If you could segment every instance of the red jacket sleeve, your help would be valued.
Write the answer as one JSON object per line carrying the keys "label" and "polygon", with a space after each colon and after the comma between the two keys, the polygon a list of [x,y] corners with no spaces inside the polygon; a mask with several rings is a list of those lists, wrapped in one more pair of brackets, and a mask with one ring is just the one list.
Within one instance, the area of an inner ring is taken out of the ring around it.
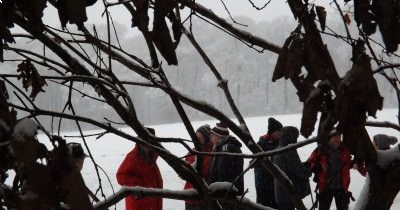
{"label": "red jacket sleeve", "polygon": [[317,149],[315,149],[311,154],[309,157],[307,161],[309,165],[311,170],[313,170],[313,169],[319,158],[319,150]]}
{"label": "red jacket sleeve", "polygon": [[131,151],[131,152],[127,154],[125,158],[119,167],[116,176],[118,184],[125,186],[138,186],[142,184],[143,182],[143,177],[140,176],[140,174],[137,174],[136,165],[135,151]]}
{"label": "red jacket sleeve", "polygon": [[189,164],[195,163],[194,162],[196,158],[195,155],[188,155],[185,159],[185,161]]}

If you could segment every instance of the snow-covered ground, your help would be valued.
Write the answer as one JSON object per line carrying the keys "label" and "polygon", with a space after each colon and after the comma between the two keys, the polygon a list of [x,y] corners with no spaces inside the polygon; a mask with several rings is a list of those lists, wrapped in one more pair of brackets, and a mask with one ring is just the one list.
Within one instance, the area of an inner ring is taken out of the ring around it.
{"label": "snow-covered ground", "polygon": [[[87,142],[92,153],[98,164],[102,167],[110,178],[111,186],[103,172],[100,171],[104,192],[107,196],[112,195],[111,184],[116,191],[120,188],[116,181],[115,175],[119,165],[127,153],[134,147],[134,143],[113,135],[106,135],[99,139],[92,138],[87,138]],[[164,182],[164,189],[178,190],[183,189],[184,181],[180,179],[171,167],[167,165],[165,161],[159,158],[158,162]],[[157,125],[151,127],[155,128],[157,136],[168,137],[178,137],[190,139],[182,123]],[[264,134],[267,129],[267,116],[263,117],[257,117],[247,118],[246,121],[253,136],[257,141],[259,136]],[[97,190],[98,184],[98,179],[92,163],[87,159],[83,169],[82,174],[88,187],[93,191]],[[359,195],[365,180],[358,172],[352,170],[351,175],[351,179],[350,190],[356,199]],[[252,169],[245,176],[245,187],[248,191],[247,197],[255,202],[255,197],[254,174]],[[284,124],[299,127],[301,120],[301,115],[295,114],[293,115],[288,115],[272,116]],[[396,115],[398,110],[385,110],[377,114],[377,119],[370,120],[388,121],[397,123]],[[168,199],[164,199],[164,210],[184,210],[184,202]],[[367,128],[371,137],[376,134],[382,133],[399,137],[398,132],[392,129],[384,128]],[[187,152],[182,146],[175,144],[164,144],[165,147],[178,156],[184,156]],[[298,153],[303,161],[307,159],[310,153],[316,146],[315,143],[298,149]],[[205,121],[201,122],[193,122],[195,128],[205,123],[209,123],[212,127],[218,121]],[[311,196],[304,198],[305,205],[311,207]],[[395,200],[393,207],[400,207],[400,197]],[[124,209],[124,202],[120,202],[115,209]],[[243,153],[251,154],[246,147],[242,147]],[[66,138],[69,141],[73,141],[80,142],[80,139]],[[316,188],[314,182],[310,180],[312,189]],[[245,168],[248,164],[250,160],[245,160]],[[305,139],[300,136],[299,140]],[[333,204],[331,209],[335,209]],[[351,205],[355,205],[352,201]]]}

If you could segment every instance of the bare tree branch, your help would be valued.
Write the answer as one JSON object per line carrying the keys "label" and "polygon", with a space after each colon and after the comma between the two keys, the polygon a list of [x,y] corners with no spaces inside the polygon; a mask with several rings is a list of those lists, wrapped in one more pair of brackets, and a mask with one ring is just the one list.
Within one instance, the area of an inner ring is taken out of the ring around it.
{"label": "bare tree branch", "polygon": [[[100,210],[109,207],[123,199],[128,196],[135,196],[140,198],[147,197],[160,197],[178,200],[197,200],[202,199],[201,195],[194,189],[191,189],[179,191],[174,191],[170,190],[153,188],[135,187],[122,187],[118,192],[102,201],[99,202],[94,205],[94,210]],[[255,203],[245,198],[238,196],[230,196],[226,197],[225,194],[230,192],[228,191],[231,190],[222,188],[217,191],[211,192],[210,197],[215,200],[225,199],[230,203],[236,204],[239,207],[245,207],[246,209],[257,210],[275,210],[272,208],[263,206]]]}
{"label": "bare tree branch", "polygon": [[264,49],[266,49],[272,52],[279,54],[281,49],[280,47],[267,41],[262,38],[253,35],[249,33],[234,27],[223,19],[219,17],[210,10],[199,4],[194,1],[190,0],[179,0],[177,1],[193,10],[197,13],[211,20],[228,31],[236,35],[247,42],[260,47]]}

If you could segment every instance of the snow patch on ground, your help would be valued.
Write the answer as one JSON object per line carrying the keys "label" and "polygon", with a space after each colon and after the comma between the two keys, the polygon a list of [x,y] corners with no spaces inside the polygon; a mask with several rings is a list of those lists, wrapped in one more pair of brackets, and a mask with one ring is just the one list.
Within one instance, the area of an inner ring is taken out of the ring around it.
{"label": "snow patch on ground", "polygon": [[[106,196],[112,195],[113,191],[117,191],[122,187],[118,185],[115,177],[117,169],[127,153],[134,148],[134,143],[112,134],[107,134],[98,139],[94,137],[87,138],[87,143],[96,161],[104,170],[110,179],[110,184],[107,180],[105,174],[101,172],[102,187]],[[257,142],[259,136],[265,134],[267,126],[267,121],[268,117],[274,117],[286,126],[293,126],[300,127],[301,119],[301,114],[296,114],[292,115],[269,116],[246,118],[246,122],[253,137]],[[164,182],[164,189],[175,190],[182,190],[185,183],[165,161],[160,158],[157,160]],[[158,137],[172,137],[190,139],[182,122],[171,124],[149,126],[154,128]],[[91,191],[95,193],[98,188],[98,180],[92,163],[87,158],[82,173],[86,184]],[[361,190],[365,182],[365,177],[361,176],[356,170],[351,170],[351,181],[349,190],[351,191],[356,199],[360,196]],[[252,169],[244,175],[245,190],[248,189],[247,198],[255,203],[256,195],[254,183],[254,171]],[[377,119],[373,120],[397,122],[397,110],[385,110],[377,113]],[[184,201],[180,201],[169,199],[163,199],[163,210],[184,210]],[[163,143],[163,146],[174,154],[179,157],[183,157],[187,154],[187,150],[183,146],[172,143]],[[367,129],[370,136],[380,133],[399,137],[399,132],[393,129],[368,127]],[[297,150],[302,161],[305,161],[316,147],[315,143],[302,147]],[[194,129],[206,123],[212,125],[216,124],[216,120],[193,122]],[[45,135],[38,135],[39,140],[49,148],[53,148]],[[311,195],[302,200],[309,209],[312,205]],[[393,209],[397,209],[400,205],[400,198],[398,197],[394,200]],[[122,201],[117,204],[117,210],[123,210],[126,203]],[[80,142],[80,140],[73,138],[66,138],[67,142]],[[246,147],[241,147],[244,154],[252,154]],[[134,132],[130,129],[121,129],[125,132],[132,134]],[[244,164],[245,169],[248,165],[250,160],[245,159]],[[315,189],[315,183],[310,179],[311,188]],[[12,179],[7,179],[8,185],[12,184]],[[350,206],[350,210],[356,205],[352,202]],[[85,132],[85,134],[96,133],[97,131]],[[299,137],[298,141],[304,140],[304,137]],[[331,209],[336,209],[333,202]],[[77,133],[69,133],[63,135],[72,135]]]}
{"label": "snow patch on ground", "polygon": [[364,209],[364,208],[367,204],[367,200],[369,196],[369,185],[370,179],[368,174],[367,174],[365,182],[363,187],[357,200],[354,206],[353,210],[359,210]]}
{"label": "snow patch on ground", "polygon": [[387,150],[378,150],[377,153],[377,163],[381,168],[385,168],[391,164],[394,160],[396,160],[400,159],[400,145],[399,145]]}

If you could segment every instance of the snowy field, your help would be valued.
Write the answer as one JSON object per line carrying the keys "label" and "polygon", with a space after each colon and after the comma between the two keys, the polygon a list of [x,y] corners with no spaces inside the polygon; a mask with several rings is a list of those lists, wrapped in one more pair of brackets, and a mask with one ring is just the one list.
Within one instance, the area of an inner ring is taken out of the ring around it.
{"label": "snowy field", "polygon": [[[112,187],[116,192],[120,187],[116,181],[115,175],[119,165],[127,153],[134,147],[134,143],[113,135],[106,135],[99,139],[92,138],[87,138],[87,142],[92,153],[98,164],[105,170],[111,181],[111,186],[103,172],[100,171],[103,188],[106,196],[112,195]],[[179,178],[172,168],[167,165],[162,159],[158,159],[157,163],[159,165],[164,182],[164,189],[179,190],[183,189],[184,181]],[[150,127],[155,128],[157,136],[166,137],[179,137],[189,139],[189,135],[186,132],[183,123],[177,123],[175,124],[155,125]],[[252,135],[257,141],[259,136],[265,134],[267,127],[267,117],[254,117],[245,119],[248,125]],[[83,169],[82,174],[88,187],[93,191],[97,190],[98,184],[98,179],[92,163],[87,159]],[[351,179],[350,190],[353,194],[355,198],[357,198],[365,180],[357,171],[351,170]],[[294,115],[287,115],[273,116],[285,125],[300,127],[301,115],[296,114]],[[245,176],[245,187],[248,191],[247,197],[255,202],[255,197],[254,174],[252,169]],[[388,121],[397,123],[396,115],[398,110],[385,110],[377,114],[378,119],[369,119],[371,120]],[[184,210],[184,202],[167,199],[163,199],[163,210]],[[395,130],[386,128],[367,128],[371,137],[376,134],[381,133],[400,137]],[[182,146],[175,144],[164,144],[165,147],[178,156],[183,156],[187,153]],[[298,149],[298,153],[303,161],[307,159],[312,150],[316,147],[315,143]],[[216,121],[193,122],[195,128],[205,123],[215,126]],[[305,205],[311,208],[311,196],[304,198]],[[398,209],[400,206],[400,198],[397,197],[392,209]],[[123,201],[116,205],[116,209],[124,209],[124,203]],[[68,142],[75,141],[80,143],[80,140],[75,138],[66,138]],[[243,146],[242,149],[243,153],[251,154],[247,148]],[[246,159],[244,168],[248,165],[250,160]],[[310,180],[313,190],[316,184]],[[299,140],[305,139],[300,136]],[[331,209],[335,209],[333,204]],[[355,205],[352,201],[351,205]],[[69,133],[67,135],[73,135]],[[124,131],[129,132],[129,130]]]}

